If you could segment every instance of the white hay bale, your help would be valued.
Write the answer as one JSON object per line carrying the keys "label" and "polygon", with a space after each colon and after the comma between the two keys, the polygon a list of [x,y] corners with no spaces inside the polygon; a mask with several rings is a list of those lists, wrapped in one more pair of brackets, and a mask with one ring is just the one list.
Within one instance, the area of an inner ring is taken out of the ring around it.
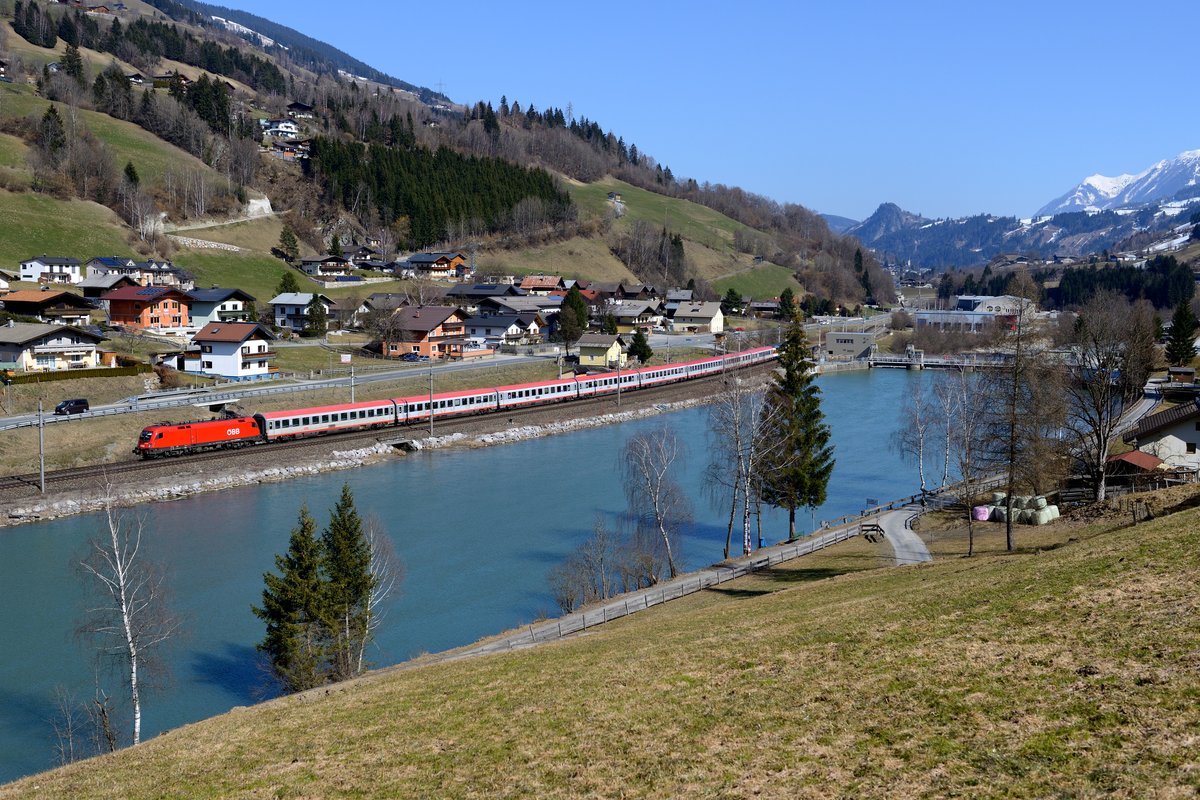
{"label": "white hay bale", "polygon": [[1000,492],[993,492],[992,495],[991,505],[1000,505],[1004,504],[1007,496],[1006,493]]}
{"label": "white hay bale", "polygon": [[993,507],[990,519],[995,522],[1005,522],[1007,518],[1007,511],[1005,507],[1000,505]]}
{"label": "white hay bale", "polygon": [[1049,523],[1054,519],[1053,514],[1047,507],[1029,512],[1033,517],[1033,524],[1038,525],[1043,525]]}

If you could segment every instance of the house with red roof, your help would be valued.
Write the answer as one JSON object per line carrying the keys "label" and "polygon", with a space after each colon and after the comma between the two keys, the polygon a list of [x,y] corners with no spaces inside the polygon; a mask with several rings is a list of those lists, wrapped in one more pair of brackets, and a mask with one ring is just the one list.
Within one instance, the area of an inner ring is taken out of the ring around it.
{"label": "house with red roof", "polygon": [[468,316],[461,308],[449,306],[409,306],[397,309],[392,317],[389,335],[380,342],[383,355],[390,357],[401,357],[412,354],[433,358],[460,358],[466,344],[465,322]]}

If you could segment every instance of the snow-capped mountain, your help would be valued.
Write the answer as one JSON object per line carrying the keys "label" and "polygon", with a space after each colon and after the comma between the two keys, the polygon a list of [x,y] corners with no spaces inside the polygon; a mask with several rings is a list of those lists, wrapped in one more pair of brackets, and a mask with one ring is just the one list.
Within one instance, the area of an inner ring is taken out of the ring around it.
{"label": "snow-capped mountain", "polygon": [[1175,198],[1180,192],[1200,184],[1200,149],[1182,152],[1174,159],[1160,161],[1137,175],[1122,175],[1114,177],[1091,175],[1069,192],[1054,200],[1039,210],[1036,216],[1043,216],[1066,212],[1107,210],[1138,205]]}

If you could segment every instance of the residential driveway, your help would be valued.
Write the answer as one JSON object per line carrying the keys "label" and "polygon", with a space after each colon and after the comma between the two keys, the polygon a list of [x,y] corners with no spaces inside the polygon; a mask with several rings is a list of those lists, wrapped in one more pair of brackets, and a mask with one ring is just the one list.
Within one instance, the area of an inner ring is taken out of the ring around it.
{"label": "residential driveway", "polygon": [[911,529],[912,522],[922,513],[918,505],[910,505],[881,515],[878,521],[885,531],[886,538],[892,547],[895,555],[895,561],[897,565],[913,564],[933,560],[923,540]]}

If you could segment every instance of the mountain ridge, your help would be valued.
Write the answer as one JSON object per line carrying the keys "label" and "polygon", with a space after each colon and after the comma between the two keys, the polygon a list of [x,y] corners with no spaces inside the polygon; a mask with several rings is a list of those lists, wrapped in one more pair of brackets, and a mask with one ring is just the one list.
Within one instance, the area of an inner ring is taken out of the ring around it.
{"label": "mountain ridge", "polygon": [[1074,188],[1051,201],[1038,210],[1035,216],[1048,216],[1063,212],[1108,210],[1172,199],[1181,192],[1200,183],[1200,149],[1183,152],[1171,159],[1163,159],[1136,174],[1125,174],[1111,177],[1098,174],[1090,175]]}

